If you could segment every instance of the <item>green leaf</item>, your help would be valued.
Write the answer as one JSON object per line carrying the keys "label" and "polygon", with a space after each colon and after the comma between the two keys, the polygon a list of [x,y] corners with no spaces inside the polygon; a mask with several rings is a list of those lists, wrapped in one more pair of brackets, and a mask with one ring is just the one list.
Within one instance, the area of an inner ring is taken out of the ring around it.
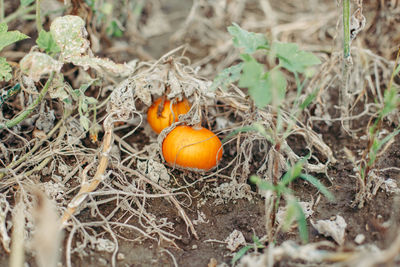
{"label": "green leaf", "polygon": [[298,49],[298,45],[294,43],[283,43],[275,42],[273,46],[272,50],[274,54],[279,60],[280,65],[286,69],[292,72],[304,73],[310,67],[314,65],[320,64],[321,62],[318,57],[313,54],[309,52],[302,51]]}
{"label": "green leaf", "polygon": [[280,105],[285,98],[286,92],[287,83],[286,79],[284,75],[279,69],[275,68],[268,72],[264,77],[265,81],[266,80],[268,92],[271,96],[272,102],[275,105]]}
{"label": "green leaf", "polygon": [[296,206],[289,202],[286,207],[285,218],[283,222],[282,229],[283,231],[287,232],[295,219],[296,219],[297,215],[297,210]]}
{"label": "green leaf", "polygon": [[304,244],[308,242],[308,233],[307,226],[306,217],[303,210],[301,206],[296,199],[293,199],[289,201],[289,204],[294,206],[297,211],[296,218],[298,226],[299,233],[300,237]]}
{"label": "green leaf", "polygon": [[41,30],[37,39],[36,42],[39,47],[39,48],[43,49],[46,53],[52,55],[60,52],[61,51],[59,47],[54,40],[51,33],[44,30]]}
{"label": "green leaf", "polygon": [[7,63],[5,58],[4,57],[0,57],[0,81],[9,81],[12,77],[12,70],[11,66]]}
{"label": "green leaf", "polygon": [[236,47],[240,48],[244,48],[245,53],[251,54],[255,52],[256,50],[261,49],[268,49],[269,47],[268,42],[264,35],[259,33],[248,32],[248,31],[242,29],[238,24],[234,23],[233,22],[233,26],[230,26],[227,28],[229,33],[233,36],[233,42]]}
{"label": "green leaf", "polygon": [[398,129],[388,135],[382,139],[380,140],[376,139],[375,138],[369,153],[369,157],[368,166],[372,166],[376,159],[376,157],[380,148],[389,141],[397,135],[399,134],[400,130],[400,129]]}
{"label": "green leaf", "polygon": [[383,117],[387,115],[397,108],[399,102],[399,98],[397,92],[398,91],[396,87],[394,86],[392,86],[392,87],[384,91],[384,106],[382,110],[381,111],[381,116]]}
{"label": "green leaf", "polygon": [[285,174],[282,179],[280,183],[282,186],[286,186],[287,185],[295,179],[300,176],[302,170],[305,162],[305,160],[301,160],[297,162],[296,163],[296,164],[289,168],[289,169]]}
{"label": "green leaf", "polygon": [[85,114],[88,110],[88,104],[83,98],[81,102],[80,100],[80,105],[79,107]]}
{"label": "green leaf", "polygon": [[85,102],[89,104],[89,105],[93,105],[98,103],[97,99],[93,97],[85,97]]}
{"label": "green leaf", "polygon": [[28,36],[18,31],[8,31],[8,27],[6,23],[0,23],[0,51],[5,47],[14,43],[18,41],[23,40],[29,38]]}
{"label": "green leaf", "polygon": [[259,176],[252,175],[250,178],[250,182],[258,186],[259,189],[264,190],[270,190],[274,191],[275,189],[274,185],[273,184],[266,181],[258,177]]}
{"label": "green leaf", "polygon": [[246,87],[248,88],[253,87],[258,85],[264,73],[263,65],[259,63],[252,57],[249,55],[245,54],[241,56],[244,61],[242,68],[243,72],[238,83],[239,87]]}
{"label": "green leaf", "polygon": [[36,0],[20,0],[20,5],[23,6],[28,6]]}
{"label": "green leaf", "polygon": [[249,245],[247,246],[246,246],[242,248],[236,253],[232,259],[231,263],[233,266],[236,262],[237,261],[243,257],[247,252],[248,251],[252,248],[254,247],[250,245]]}
{"label": "green leaf", "polygon": [[284,75],[279,69],[275,68],[268,72],[264,73],[263,65],[259,63],[251,56],[247,54],[240,55],[244,61],[242,74],[239,80],[238,87],[246,87],[250,90],[248,92],[257,107],[262,108],[271,103],[272,102],[277,105],[280,105],[285,96],[287,83]]}
{"label": "green leaf", "polygon": [[272,138],[265,129],[265,128],[262,124],[256,123],[252,124],[254,125],[245,126],[238,128],[233,131],[225,137],[222,141],[222,143],[224,143],[237,134],[241,132],[258,132],[270,142],[273,143],[273,139]]}
{"label": "green leaf", "polygon": [[243,66],[243,62],[225,69],[218,74],[215,78],[210,88],[210,90],[215,90],[219,87],[220,87],[224,90],[226,90],[229,84],[233,83],[239,80]]}
{"label": "green leaf", "polygon": [[86,131],[89,130],[90,120],[85,116],[80,116],[80,123],[81,125]]}
{"label": "green leaf", "polygon": [[397,75],[400,71],[400,63],[396,68],[394,72],[394,75]]}
{"label": "green leaf", "polygon": [[305,100],[304,100],[300,106],[300,109],[303,110],[310,104],[311,104],[316,97],[318,93],[319,89],[320,88],[316,88],[312,93],[307,96]]}
{"label": "green leaf", "polygon": [[123,36],[123,32],[121,28],[119,26],[117,22],[113,20],[106,29],[106,32],[108,36],[118,37],[122,37]]}
{"label": "green leaf", "polygon": [[334,201],[335,199],[332,193],[316,178],[310,175],[306,174],[301,174],[299,177],[307,181],[316,187],[329,201]]}

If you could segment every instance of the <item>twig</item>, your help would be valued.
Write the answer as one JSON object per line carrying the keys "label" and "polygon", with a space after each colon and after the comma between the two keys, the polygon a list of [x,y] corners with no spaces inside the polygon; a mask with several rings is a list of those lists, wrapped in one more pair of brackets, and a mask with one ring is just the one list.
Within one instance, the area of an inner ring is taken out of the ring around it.
{"label": "twig", "polygon": [[26,14],[34,10],[35,10],[36,6],[34,5],[31,6],[25,7],[20,6],[14,13],[13,13],[4,18],[1,22],[6,24],[9,22],[14,20],[15,19],[19,18],[25,14]]}
{"label": "twig", "polygon": [[[344,61],[343,66],[342,79],[342,83],[340,91],[340,101],[341,113],[341,117],[348,117],[349,107],[348,109],[349,103],[348,94],[350,73],[350,69],[352,64],[352,60],[350,54],[350,41],[351,43],[350,36],[350,0],[343,0],[343,49],[343,59]],[[350,127],[350,121],[342,121],[342,124],[345,131],[348,131]]]}
{"label": "twig", "polygon": [[38,33],[42,30],[41,13],[40,8],[40,4],[41,0],[36,0],[36,17],[35,15],[36,21],[36,25]]}
{"label": "twig", "polygon": [[24,227],[25,225],[24,206],[22,201],[16,205],[15,209],[15,213],[13,219],[12,245],[11,249],[10,262],[10,267],[23,267],[25,260],[24,253],[25,255],[24,244]]}
{"label": "twig", "polygon": [[111,149],[111,146],[113,142],[113,123],[109,120],[111,119],[111,115],[107,117],[104,123],[105,133],[103,143],[103,147],[102,152],[97,170],[91,182],[83,181],[80,190],[74,198],[72,199],[64,213],[61,220],[61,226],[64,227],[66,223],[69,219],[74,213],[79,206],[86,198],[88,193],[93,192],[103,180],[106,169],[108,165],[109,159],[109,153]]}
{"label": "twig", "polygon": [[3,22],[5,13],[4,2],[4,0],[0,0],[0,22]]}

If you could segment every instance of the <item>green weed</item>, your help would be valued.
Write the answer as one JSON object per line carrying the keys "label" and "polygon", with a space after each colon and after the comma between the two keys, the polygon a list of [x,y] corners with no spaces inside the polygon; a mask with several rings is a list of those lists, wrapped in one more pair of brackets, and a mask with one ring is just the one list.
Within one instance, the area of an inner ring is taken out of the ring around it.
{"label": "green weed", "polygon": [[[272,163],[273,169],[271,182],[255,176],[250,177],[250,181],[256,184],[260,189],[271,192],[265,205],[271,207],[266,209],[271,213],[266,215],[267,219],[266,225],[269,242],[275,242],[275,217],[281,198],[285,199],[287,212],[282,230],[288,230],[293,221],[297,221],[301,240],[307,242],[308,238],[306,218],[297,198],[288,186],[296,178],[304,179],[313,185],[330,200],[333,200],[333,195],[314,177],[302,172],[305,162],[309,159],[309,155],[292,166],[288,166],[288,170],[281,180],[279,174],[279,164],[280,152],[285,141],[296,123],[296,118],[313,100],[316,96],[316,92],[307,96],[305,100],[300,101],[300,96],[305,85],[314,72],[312,68],[322,62],[312,53],[300,50],[297,44],[276,42],[270,43],[262,34],[249,32],[241,28],[236,23],[227,28],[233,39],[233,44],[244,52],[240,56],[241,62],[222,71],[214,80],[212,88],[227,88],[230,83],[237,82],[239,87],[248,89],[248,94],[258,109],[263,109],[267,106],[275,119],[272,127],[266,128],[261,121],[257,121],[252,124],[237,129],[230,133],[223,141],[223,143],[240,132],[257,132],[267,140],[272,146]],[[288,72],[292,74],[296,84],[296,98],[292,105],[288,121],[284,119],[282,107],[285,101],[288,82],[286,76]],[[261,64],[254,55],[255,53],[264,54],[268,57],[268,64]],[[241,252],[250,249],[245,247]]]}

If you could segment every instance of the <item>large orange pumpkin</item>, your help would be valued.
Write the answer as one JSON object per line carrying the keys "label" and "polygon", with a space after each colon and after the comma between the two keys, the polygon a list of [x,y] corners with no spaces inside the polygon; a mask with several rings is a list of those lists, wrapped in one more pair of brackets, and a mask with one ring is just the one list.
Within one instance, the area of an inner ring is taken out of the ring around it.
{"label": "large orange pumpkin", "polygon": [[163,129],[169,126],[174,122],[178,121],[178,115],[185,114],[190,110],[190,106],[189,102],[185,99],[176,103],[177,104],[172,104],[172,112],[171,109],[171,101],[167,100],[164,101],[164,106],[160,114],[158,114],[158,109],[161,102],[163,98],[158,98],[152,105],[148,110],[147,114],[147,118],[148,122],[152,128],[156,133],[160,133]]}
{"label": "large orange pumpkin", "polygon": [[209,130],[201,127],[192,127],[181,125],[175,128],[167,135],[162,144],[162,151],[164,158],[169,165],[191,169],[208,170],[216,166],[221,159],[223,151],[221,142],[215,134]]}

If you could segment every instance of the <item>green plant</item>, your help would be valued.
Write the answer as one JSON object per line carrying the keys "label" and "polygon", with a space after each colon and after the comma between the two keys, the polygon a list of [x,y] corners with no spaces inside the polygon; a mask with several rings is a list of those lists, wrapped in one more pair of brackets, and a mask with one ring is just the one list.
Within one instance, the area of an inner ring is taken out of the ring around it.
{"label": "green plant", "polygon": [[265,247],[262,243],[262,242],[258,237],[254,235],[252,238],[253,240],[253,244],[247,245],[241,248],[233,257],[231,261],[232,266],[233,265],[239,260],[249,251],[253,248],[256,252],[257,249],[264,249]]}
{"label": "green plant", "polygon": [[[291,133],[296,124],[297,117],[313,100],[317,96],[315,91],[300,102],[300,96],[304,87],[314,72],[313,67],[321,62],[313,53],[299,50],[297,44],[276,42],[270,43],[262,34],[245,31],[235,23],[227,29],[233,37],[233,44],[244,52],[240,55],[242,62],[222,71],[214,80],[212,88],[226,88],[231,82],[238,82],[239,87],[246,88],[257,109],[263,109],[268,107],[273,116],[272,127],[265,127],[262,121],[257,121],[252,124],[236,129],[225,138],[223,142],[240,132],[247,132],[252,131],[261,134],[272,146],[271,150],[272,172],[271,183],[252,176],[251,181],[255,182],[260,188],[268,190],[271,194],[266,197],[267,223],[268,238],[270,243],[274,241],[275,217],[281,196],[286,198],[288,210],[292,217],[297,219],[302,240],[306,241],[305,217],[296,198],[287,187],[293,179],[300,177],[315,185],[319,190],[331,199],[331,195],[319,181],[310,175],[301,174],[302,169],[308,157],[304,158],[287,171],[282,180],[280,179],[281,150],[285,146],[287,138]],[[296,86],[296,99],[291,103],[289,115],[283,108],[286,96],[287,83],[286,73],[292,73]],[[254,57],[256,52],[266,54],[268,61],[265,65],[261,63]]]}
{"label": "green plant", "polygon": [[277,210],[281,199],[285,199],[286,205],[286,211],[284,223],[281,228],[285,231],[289,230],[293,222],[297,221],[300,237],[304,243],[308,242],[308,235],[306,217],[303,210],[293,192],[289,187],[290,183],[299,178],[308,182],[318,189],[329,201],[333,201],[334,197],[322,183],[316,178],[311,175],[302,173],[303,166],[307,158],[304,158],[289,168],[289,169],[279,181],[275,184],[262,179],[257,176],[251,176],[250,181],[258,186],[258,189],[272,191],[276,196],[276,198],[274,210]]}
{"label": "green plant", "polygon": [[[260,190],[266,190],[272,192],[277,195],[277,200],[275,203],[277,209],[282,197],[286,203],[286,211],[284,220],[282,225],[280,226],[284,232],[290,229],[294,222],[297,222],[300,237],[303,242],[308,242],[308,234],[306,216],[298,200],[294,195],[294,191],[289,188],[290,183],[299,178],[307,181],[318,189],[328,200],[333,201],[334,197],[320,181],[314,177],[310,175],[302,173],[303,165],[306,159],[304,159],[291,166],[279,182],[275,185],[256,176],[250,176],[250,182],[256,184]],[[232,259],[232,266],[250,250],[252,249],[256,250],[265,248],[261,240],[257,236],[253,236],[253,244],[247,245],[243,247],[236,253]],[[275,235],[279,232],[276,230]]]}
{"label": "green plant", "polygon": [[[19,41],[29,38],[28,36],[18,31],[8,31],[8,27],[6,23],[0,23],[0,52],[5,47]],[[11,66],[7,63],[6,58],[2,57],[0,57],[0,81],[7,81],[11,80],[12,76],[12,73],[11,75],[12,70]]]}
{"label": "green plant", "polygon": [[380,153],[384,152],[386,149],[385,145],[390,143],[393,138],[400,133],[400,125],[392,132],[383,138],[379,138],[378,134],[379,134],[382,128],[382,124],[385,117],[394,111],[400,105],[399,92],[398,86],[393,82],[395,77],[400,71],[400,66],[399,62],[400,56],[400,49],[399,49],[389,83],[384,93],[384,101],[383,105],[379,110],[376,118],[370,120],[367,133],[368,143],[362,155],[358,168],[358,175],[361,187],[356,196],[356,200],[353,204],[362,207],[367,196],[367,185],[370,178],[369,176],[374,167]]}
{"label": "green plant", "polygon": [[46,31],[42,29],[39,33],[38,37],[36,41],[36,42],[40,49],[41,49],[51,56],[53,57],[58,53],[61,51],[59,47],[54,40],[51,33]]}

